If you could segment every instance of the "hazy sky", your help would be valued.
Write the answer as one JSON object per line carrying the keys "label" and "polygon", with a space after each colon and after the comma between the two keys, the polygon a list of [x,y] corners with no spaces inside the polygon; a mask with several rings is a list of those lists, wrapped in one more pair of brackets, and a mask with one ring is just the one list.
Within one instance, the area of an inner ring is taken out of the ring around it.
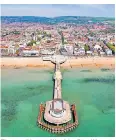
{"label": "hazy sky", "polygon": [[1,15],[4,16],[41,16],[48,17],[65,16],[86,16],[103,17],[115,17],[115,5],[111,4],[78,4],[73,5],[73,4],[54,4],[21,4],[8,4],[6,5],[1,5]]}

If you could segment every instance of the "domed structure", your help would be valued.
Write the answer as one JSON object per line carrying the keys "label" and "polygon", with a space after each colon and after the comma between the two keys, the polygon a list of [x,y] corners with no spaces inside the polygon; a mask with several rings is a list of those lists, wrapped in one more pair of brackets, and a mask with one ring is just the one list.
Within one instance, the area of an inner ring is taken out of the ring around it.
{"label": "domed structure", "polygon": [[61,99],[54,99],[52,102],[51,106],[50,107],[50,114],[54,117],[59,118],[63,116],[65,110],[63,106],[63,100]]}

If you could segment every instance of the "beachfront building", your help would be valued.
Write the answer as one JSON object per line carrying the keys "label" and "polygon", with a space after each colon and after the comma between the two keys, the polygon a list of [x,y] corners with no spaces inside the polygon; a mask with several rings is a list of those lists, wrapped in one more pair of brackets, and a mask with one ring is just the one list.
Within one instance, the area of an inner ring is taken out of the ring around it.
{"label": "beachfront building", "polygon": [[96,50],[102,50],[102,47],[98,45],[96,45],[94,46],[94,50],[98,51]]}
{"label": "beachfront building", "polygon": [[105,49],[105,52],[107,56],[112,56],[112,49],[111,51],[108,47],[108,49]]}
{"label": "beachfront building", "polygon": [[12,56],[16,53],[15,46],[11,45],[9,46],[1,46],[0,50],[1,54],[1,56]]}
{"label": "beachfront building", "polygon": [[85,55],[85,49],[82,47],[78,48],[75,48],[74,51],[74,55],[81,55],[81,56]]}
{"label": "beachfront building", "polygon": [[21,55],[22,56],[39,56],[39,51],[37,50],[24,50],[26,49],[22,50]]}
{"label": "beachfront building", "polygon": [[73,55],[73,46],[69,45],[65,45],[64,48],[64,50],[65,48],[68,54],[69,55]]}
{"label": "beachfront building", "polygon": [[99,53],[103,51],[101,46],[97,45],[96,44],[93,48],[93,54],[97,56],[101,54]]}
{"label": "beachfront building", "polygon": [[0,52],[1,54],[0,55],[3,56],[8,56],[9,55],[9,51],[8,46],[0,46]]}
{"label": "beachfront building", "polygon": [[40,54],[43,55],[54,55],[55,53],[55,49],[41,49]]}
{"label": "beachfront building", "polygon": [[88,51],[86,52],[87,56],[92,56],[93,55],[93,51]]}
{"label": "beachfront building", "polygon": [[16,52],[15,46],[12,45],[8,47],[8,52],[10,56],[14,55]]}
{"label": "beachfront building", "polygon": [[100,54],[101,56],[105,56],[106,53],[103,51],[101,51]]}
{"label": "beachfront building", "polygon": [[67,56],[68,54],[67,50],[64,48],[60,48],[60,50],[59,50],[61,54]]}

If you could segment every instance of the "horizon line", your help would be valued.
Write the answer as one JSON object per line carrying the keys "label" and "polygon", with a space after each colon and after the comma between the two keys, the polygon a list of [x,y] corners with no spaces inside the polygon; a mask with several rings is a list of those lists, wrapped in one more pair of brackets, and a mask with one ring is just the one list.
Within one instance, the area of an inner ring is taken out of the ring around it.
{"label": "horizon line", "polygon": [[1,14],[0,17],[38,17],[51,18],[64,17],[88,17],[101,18],[114,18],[115,20],[115,16],[113,17],[107,16],[109,17],[103,16],[99,17],[101,16],[72,16],[74,15],[70,16],[66,16],[68,15],[65,16],[66,15],[61,16],[56,16],[52,17],[48,16],[39,16],[29,15],[31,16],[27,15],[23,16],[19,15],[21,16],[17,15],[18,16],[10,15],[12,16],[8,15],[9,16],[6,15],[2,16]]}

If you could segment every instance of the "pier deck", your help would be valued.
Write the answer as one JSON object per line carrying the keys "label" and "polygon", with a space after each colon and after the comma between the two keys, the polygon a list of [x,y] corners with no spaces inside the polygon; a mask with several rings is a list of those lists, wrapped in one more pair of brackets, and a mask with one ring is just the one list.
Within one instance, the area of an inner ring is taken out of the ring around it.
{"label": "pier deck", "polygon": [[60,70],[60,64],[58,63],[56,63],[56,68],[54,76],[55,83],[54,88],[54,99],[58,98],[62,98],[61,93],[61,84],[62,76]]}
{"label": "pier deck", "polygon": [[55,133],[61,133],[61,134],[72,130],[78,126],[79,125],[78,120],[78,118],[76,114],[76,110],[75,105],[71,105],[71,110],[70,108],[72,116],[74,116],[73,121],[73,123],[70,123],[70,122],[65,125],[57,125],[45,123],[42,121],[42,118],[45,110],[45,106],[42,104],[40,104],[39,112],[38,119],[38,124],[40,127],[41,128],[50,132]]}
{"label": "pier deck", "polygon": [[65,108],[64,112],[63,112],[61,117],[57,118],[58,117],[51,116],[53,115],[49,113],[50,109],[51,109],[52,101],[56,99],[62,99],[61,87],[61,83],[62,77],[60,70],[60,64],[61,63],[57,62],[55,67],[55,71],[54,78],[55,82],[54,85],[55,83],[54,88],[54,99],[51,101],[46,102],[45,112],[44,117],[45,120],[51,123],[57,124],[61,124],[69,122],[71,119],[71,115],[70,106],[68,102],[63,100],[63,107]]}
{"label": "pier deck", "polygon": [[[53,57],[51,60],[51,62],[55,63],[54,83],[54,96],[53,100],[49,101],[47,101],[45,107],[44,105],[40,105],[40,112],[38,118],[38,123],[42,128],[51,131],[49,132],[58,133],[63,133],[73,129],[74,128],[78,125],[78,118],[77,118],[75,105],[70,106],[68,102],[63,100],[62,97],[61,83],[63,78],[60,70],[60,63],[66,62],[65,61],[64,57],[62,60],[59,56],[57,57]],[[44,118],[45,122],[42,122],[42,118]],[[73,123],[69,122],[72,120],[73,120]],[[74,118],[72,117],[73,115],[74,117]],[[45,123],[46,122],[48,123]]]}
{"label": "pier deck", "polygon": [[66,123],[71,120],[71,113],[69,103],[65,101],[63,102],[66,109],[66,112],[64,112],[63,116],[59,118],[53,117],[55,116],[50,115],[49,110],[50,110],[50,106],[52,101],[48,101],[47,103],[46,101],[46,105],[45,109],[46,107],[44,115],[45,120],[51,123],[56,124],[61,124]]}

